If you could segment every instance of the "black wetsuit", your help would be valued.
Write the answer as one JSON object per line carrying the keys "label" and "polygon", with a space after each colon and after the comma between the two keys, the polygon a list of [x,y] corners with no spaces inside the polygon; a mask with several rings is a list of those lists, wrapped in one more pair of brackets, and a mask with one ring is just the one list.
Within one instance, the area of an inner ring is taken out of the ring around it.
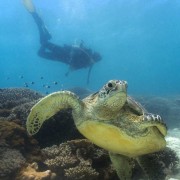
{"label": "black wetsuit", "polygon": [[31,13],[38,27],[39,32],[40,36],[40,40],[41,46],[38,52],[39,56],[50,60],[59,61],[69,65],[69,71],[65,74],[67,75],[72,71],[80,69],[89,67],[87,82],[89,82],[89,78],[92,67],[94,63],[102,59],[98,52],[92,52],[92,50],[87,48],[83,46],[83,44],[77,47],[68,45],[60,46],[50,42],[48,41],[52,38],[50,34],[47,30],[42,20],[36,12],[32,12],[34,13]]}

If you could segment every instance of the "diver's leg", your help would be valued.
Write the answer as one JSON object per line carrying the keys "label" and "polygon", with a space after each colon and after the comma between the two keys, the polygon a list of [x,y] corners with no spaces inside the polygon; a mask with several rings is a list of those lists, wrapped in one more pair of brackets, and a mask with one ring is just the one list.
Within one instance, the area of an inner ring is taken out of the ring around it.
{"label": "diver's leg", "polygon": [[40,36],[40,42],[41,44],[45,44],[46,42],[52,38],[45,25],[43,21],[40,17],[36,11],[35,7],[32,2],[31,0],[23,0],[23,3],[25,7],[32,16],[34,19],[38,27],[39,32]]}
{"label": "diver's leg", "polygon": [[46,51],[46,46],[42,45],[41,45],[40,49],[38,51],[38,55],[43,58],[51,60],[57,60],[56,57],[53,52],[50,52]]}
{"label": "diver's leg", "polygon": [[[41,57],[48,59],[50,59],[62,62],[66,64],[69,64],[70,66],[70,60],[69,56],[70,52],[68,48],[67,50],[66,47],[62,46],[64,47],[55,44],[48,41],[46,43],[42,44],[38,52],[38,55]],[[69,72],[72,70],[69,68],[71,70],[67,71]],[[67,75],[69,74],[68,72]]]}
{"label": "diver's leg", "polygon": [[57,55],[57,53],[61,53],[61,51],[64,55],[64,48],[62,46],[49,42],[48,41],[45,45],[48,50],[51,51],[55,52]]}
{"label": "diver's leg", "polygon": [[36,12],[32,13],[31,13],[38,27],[39,32],[40,36],[40,42],[41,44],[45,44],[46,42],[52,38],[45,25],[44,24],[44,23],[40,17]]}
{"label": "diver's leg", "polygon": [[63,49],[62,47],[52,43],[48,41],[46,43],[41,45],[40,49],[38,51],[38,55],[41,57],[48,59],[63,59],[63,54],[64,56]]}

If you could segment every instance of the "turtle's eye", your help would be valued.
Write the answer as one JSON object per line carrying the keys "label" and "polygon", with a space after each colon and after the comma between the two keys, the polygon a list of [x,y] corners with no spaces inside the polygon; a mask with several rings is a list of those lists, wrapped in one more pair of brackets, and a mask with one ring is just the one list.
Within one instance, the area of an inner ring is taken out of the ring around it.
{"label": "turtle's eye", "polygon": [[105,86],[105,89],[108,90],[112,90],[116,85],[116,83],[112,81],[108,82]]}
{"label": "turtle's eye", "polygon": [[108,83],[107,85],[109,88],[113,87],[113,84],[112,83]]}
{"label": "turtle's eye", "polygon": [[106,95],[107,95],[111,92],[116,90],[116,85],[118,84],[114,81],[112,80],[110,81],[104,85],[100,92],[99,91],[99,96],[102,98],[106,97]]}

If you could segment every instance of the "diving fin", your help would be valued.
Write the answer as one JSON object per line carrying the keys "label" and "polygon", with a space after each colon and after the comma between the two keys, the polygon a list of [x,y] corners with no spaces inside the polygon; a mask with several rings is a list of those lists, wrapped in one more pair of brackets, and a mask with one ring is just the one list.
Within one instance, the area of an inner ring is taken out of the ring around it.
{"label": "diving fin", "polygon": [[36,11],[35,8],[35,6],[34,6],[32,1],[30,0],[22,0],[25,7],[30,13],[32,13]]}

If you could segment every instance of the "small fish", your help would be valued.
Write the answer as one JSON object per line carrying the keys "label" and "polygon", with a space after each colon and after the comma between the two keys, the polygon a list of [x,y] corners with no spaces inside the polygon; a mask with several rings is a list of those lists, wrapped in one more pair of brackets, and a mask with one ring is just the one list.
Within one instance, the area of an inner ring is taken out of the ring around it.
{"label": "small fish", "polygon": [[41,80],[45,78],[43,77],[42,75],[40,78]]}
{"label": "small fish", "polygon": [[43,84],[43,87],[46,88],[50,88],[51,86]]}
{"label": "small fish", "polygon": [[32,85],[36,83],[35,82],[31,82]]}
{"label": "small fish", "polygon": [[59,83],[55,81],[52,83],[56,85]]}
{"label": "small fish", "polygon": [[44,93],[47,94],[49,94],[49,92]]}
{"label": "small fish", "polygon": [[20,75],[19,78],[22,79],[25,77],[22,75]]}
{"label": "small fish", "polygon": [[24,87],[29,87],[28,84],[29,83],[24,83]]}

